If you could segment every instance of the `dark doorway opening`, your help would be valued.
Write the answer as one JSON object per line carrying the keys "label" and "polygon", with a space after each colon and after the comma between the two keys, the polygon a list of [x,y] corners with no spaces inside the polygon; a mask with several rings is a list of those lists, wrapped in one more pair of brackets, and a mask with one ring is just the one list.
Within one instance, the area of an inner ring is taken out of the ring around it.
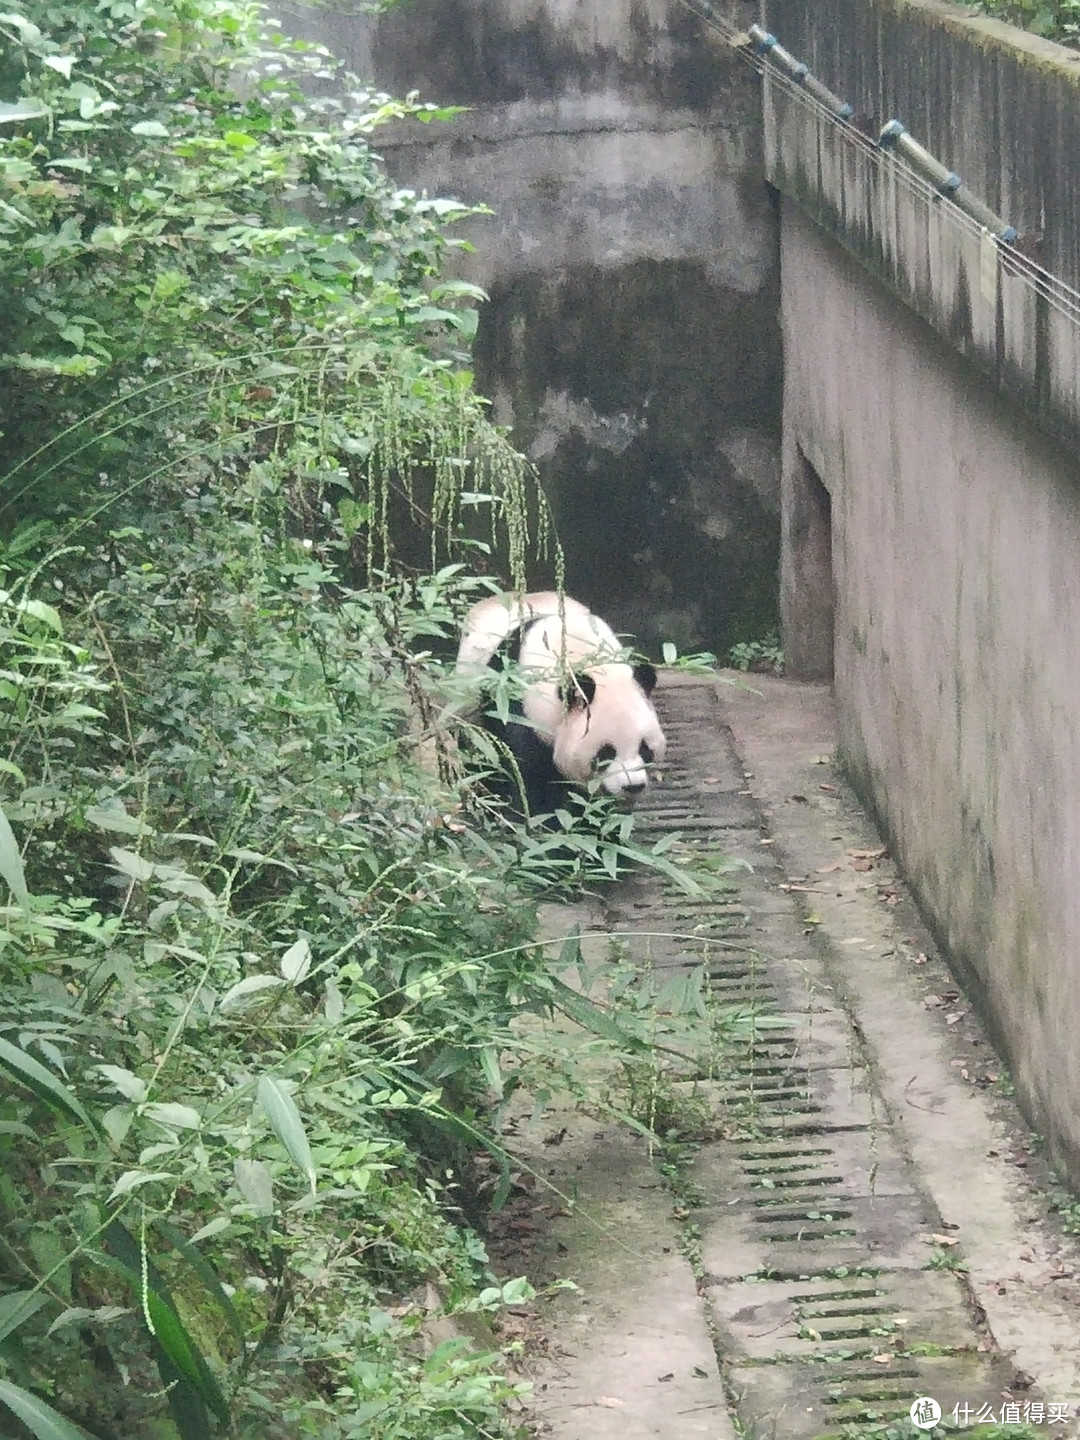
{"label": "dark doorway opening", "polygon": [[782,501],[781,586],[781,612],[786,671],[797,678],[831,680],[834,672],[834,627],[835,593],[833,570],[832,496],[819,474],[798,446],[793,446],[784,469]]}

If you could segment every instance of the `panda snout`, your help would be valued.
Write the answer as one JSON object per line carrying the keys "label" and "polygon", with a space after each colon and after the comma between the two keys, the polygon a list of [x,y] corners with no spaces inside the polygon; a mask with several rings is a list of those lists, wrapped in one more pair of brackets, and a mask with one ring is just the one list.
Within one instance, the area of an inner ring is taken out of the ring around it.
{"label": "panda snout", "polygon": [[630,771],[622,767],[611,766],[603,778],[603,788],[616,798],[631,801],[645,791],[648,785],[648,776],[641,767]]}

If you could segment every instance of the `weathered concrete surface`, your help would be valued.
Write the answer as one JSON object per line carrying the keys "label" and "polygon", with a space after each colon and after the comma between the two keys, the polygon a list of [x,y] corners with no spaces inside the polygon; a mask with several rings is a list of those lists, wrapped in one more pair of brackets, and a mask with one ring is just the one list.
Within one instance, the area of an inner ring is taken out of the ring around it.
{"label": "weathered concrete surface", "polygon": [[714,1351],[690,1264],[679,1250],[679,1234],[668,1197],[640,1139],[612,1121],[598,1125],[571,1111],[548,1112],[543,1116],[543,1134],[565,1127],[568,1132],[556,1152],[537,1147],[533,1152],[543,1173],[574,1192],[574,1206],[549,1232],[561,1251],[557,1272],[578,1284],[578,1291],[563,1294],[545,1310],[557,1353],[533,1369],[535,1407],[556,1437],[595,1440],[733,1440],[734,1435]]}
{"label": "weathered concrete surface", "polygon": [[[1080,67],[1076,53],[937,0],[764,0],[768,24],[788,47],[857,112],[855,125],[837,126],[811,112],[774,81],[765,86],[766,164],[773,183],[798,201],[955,347],[978,363],[984,374],[1071,443],[1080,435],[1080,358],[1075,291],[1059,292],[1023,262],[1032,256],[1069,286],[1080,286]],[[859,130],[876,138],[883,123],[896,117],[979,197],[1021,233],[1016,251],[998,249],[927,186],[912,185],[912,170],[860,141]]]}
{"label": "weathered concrete surface", "polygon": [[837,743],[837,724],[828,687],[754,677],[760,695],[723,688],[719,701],[767,828],[770,853],[796,884],[815,944],[824,948],[837,993],[853,1019],[885,1108],[888,1148],[896,1146],[914,1162],[914,1181],[963,1248],[972,1300],[984,1311],[995,1340],[1050,1401],[1080,1404],[1080,1289],[1075,1242],[1063,1240],[1046,1218],[1046,1167],[997,1081],[1003,1072],[969,1004],[957,992],[872,824],[829,762]]}
{"label": "weathered concrete surface", "polygon": [[[808,460],[832,495],[832,566],[836,580],[835,659],[841,752],[858,789],[881,815],[885,831],[937,933],[976,991],[1008,1053],[1016,1084],[1036,1125],[1076,1176],[1080,1174],[1080,1051],[1074,1029],[1080,978],[1080,712],[1075,653],[1080,627],[1080,467],[1014,409],[985,391],[971,371],[790,205],[784,212],[784,297],[787,376],[785,471],[794,486]],[[802,603],[798,583],[787,584],[787,607]]]}
{"label": "weathered concrete surface", "polygon": [[[692,1267],[680,1248],[680,1227],[645,1140],[613,1117],[600,1120],[581,1111],[570,1097],[534,1108],[531,1098],[523,1095],[512,1109],[505,1139],[536,1183],[536,1195],[547,1215],[545,1223],[528,1222],[530,1270],[538,1284],[556,1277],[575,1282],[576,1290],[557,1292],[539,1302],[547,1343],[529,1366],[534,1386],[533,1408],[545,1435],[588,1440],[735,1440],[717,1360]],[[586,963],[595,967],[607,957],[609,924],[597,903],[544,907],[541,934],[558,943],[576,927]],[[597,1094],[615,1081],[610,1062],[593,1062]],[[579,983],[576,970],[563,976],[570,986]],[[575,1028],[564,1020],[559,1028],[571,1033]]]}
{"label": "weathered concrete surface", "polygon": [[[413,0],[374,22],[314,12],[301,21],[382,88],[472,108],[450,125],[415,125],[377,138],[392,173],[411,187],[488,205],[495,212],[463,229],[476,251],[461,258],[463,273],[489,290],[475,352],[479,388],[539,468],[557,519],[575,592],[647,647],[663,640],[717,649],[763,632],[774,623],[779,500],[780,369],[777,216],[762,170],[760,97],[756,78],[677,0]],[[732,15],[743,23],[754,16],[755,5],[731,0]]]}

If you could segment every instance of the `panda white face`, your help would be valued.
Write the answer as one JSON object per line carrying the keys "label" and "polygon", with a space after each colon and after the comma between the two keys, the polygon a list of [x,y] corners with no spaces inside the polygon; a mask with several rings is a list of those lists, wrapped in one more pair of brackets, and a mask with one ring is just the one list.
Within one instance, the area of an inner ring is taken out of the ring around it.
{"label": "panda white face", "polygon": [[566,709],[553,732],[553,758],[556,769],[564,778],[584,785],[595,779],[606,793],[629,800],[643,792],[649,783],[650,768],[663,762],[666,751],[666,740],[649,697],[656,676],[652,668],[619,664],[597,667],[578,677],[566,702]]}

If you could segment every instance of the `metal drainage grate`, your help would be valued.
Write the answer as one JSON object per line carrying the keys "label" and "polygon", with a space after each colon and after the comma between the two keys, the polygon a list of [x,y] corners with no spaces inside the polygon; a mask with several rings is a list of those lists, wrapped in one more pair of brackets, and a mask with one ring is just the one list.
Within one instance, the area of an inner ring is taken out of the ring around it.
{"label": "metal drainage grate", "polygon": [[716,999],[783,1015],[781,1028],[759,1030],[732,1056],[725,1076],[698,1084],[714,1091],[729,1138],[704,1147],[692,1177],[706,1204],[698,1213],[704,1273],[700,1287],[712,1310],[720,1362],[747,1436],[812,1440],[847,1422],[904,1415],[915,1395],[933,1395],[948,1414],[955,1403],[998,1405],[1011,1370],[974,1324],[961,1276],[926,1269],[926,1235],[940,1226],[895,1144],[848,1020],[832,988],[771,855],[759,847],[763,820],[746,794],[741,765],[718,719],[713,687],[703,683],[658,696],[672,759],[639,816],[643,833],[680,831],[703,852],[742,851],[756,867],[732,886],[733,899],[694,900],[665,893],[656,882],[635,882],[619,900],[621,928],[656,931],[645,942],[650,963],[679,970],[705,963]]}

